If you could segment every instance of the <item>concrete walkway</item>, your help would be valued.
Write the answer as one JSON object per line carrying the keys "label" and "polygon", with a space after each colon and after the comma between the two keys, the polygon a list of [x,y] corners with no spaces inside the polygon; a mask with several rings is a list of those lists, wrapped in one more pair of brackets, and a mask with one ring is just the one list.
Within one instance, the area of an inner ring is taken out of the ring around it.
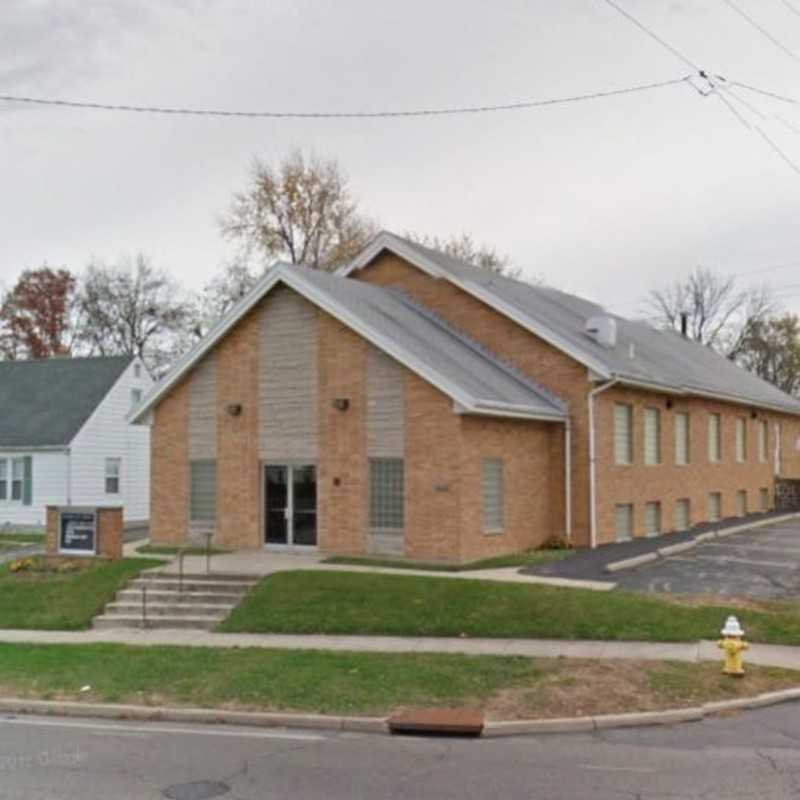
{"label": "concrete walkway", "polygon": [[[234,634],[192,630],[139,630],[111,629],[104,630],[70,631],[0,630],[0,643],[57,644],[85,644],[108,643],[142,646],[159,645],[228,648],[265,648],[387,653],[438,653],[472,655],[495,655],[556,658],[671,660],[687,662],[719,661],[721,657],[715,642],[669,643],[471,638],[262,634]],[[745,657],[748,663],[800,670],[800,647],[753,644]]]}

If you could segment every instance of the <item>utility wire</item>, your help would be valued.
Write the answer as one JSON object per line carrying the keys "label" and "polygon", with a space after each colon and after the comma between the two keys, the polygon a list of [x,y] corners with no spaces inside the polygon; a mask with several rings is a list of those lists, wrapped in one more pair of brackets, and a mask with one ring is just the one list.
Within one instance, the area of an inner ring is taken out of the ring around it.
{"label": "utility wire", "polygon": [[633,24],[651,38],[696,72],[702,72],[700,67],[679,50],[670,44],[649,28],[613,0],[605,0],[606,3],[626,18]]}
{"label": "utility wire", "polygon": [[423,109],[400,111],[317,112],[263,111],[245,111],[111,104],[11,95],[0,95],[0,101],[17,103],[110,111],[173,115],[252,118],[307,119],[386,118],[455,115],[518,110],[572,103],[653,90],[688,82],[691,76],[687,75],[682,77],[664,81],[641,84],[623,88],[563,97],[492,105]]}
{"label": "utility wire", "polygon": [[722,0],[725,4],[745,20],[775,46],[779,48],[784,53],[800,64],[800,57],[793,51],[785,45],[760,24],[732,0]]}
{"label": "utility wire", "polygon": [[732,80],[730,84],[764,96],[784,102],[796,105],[800,105],[800,99],[761,88],[738,81]]}
{"label": "utility wire", "polygon": [[791,3],[790,0],[781,0],[784,6],[797,16],[800,16],[800,10]]}

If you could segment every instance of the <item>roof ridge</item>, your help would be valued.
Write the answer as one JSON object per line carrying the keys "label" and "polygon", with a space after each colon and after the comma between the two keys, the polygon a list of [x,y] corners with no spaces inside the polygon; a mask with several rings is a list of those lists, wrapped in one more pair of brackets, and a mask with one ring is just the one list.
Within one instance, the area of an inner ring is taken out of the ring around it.
{"label": "roof ridge", "polygon": [[566,411],[568,407],[565,401],[495,353],[460,329],[453,325],[430,309],[416,301],[407,294],[401,290],[383,288],[385,292],[396,297],[407,306],[455,337],[463,344],[481,356],[491,360],[495,365],[509,376],[527,388],[532,390],[561,410]]}

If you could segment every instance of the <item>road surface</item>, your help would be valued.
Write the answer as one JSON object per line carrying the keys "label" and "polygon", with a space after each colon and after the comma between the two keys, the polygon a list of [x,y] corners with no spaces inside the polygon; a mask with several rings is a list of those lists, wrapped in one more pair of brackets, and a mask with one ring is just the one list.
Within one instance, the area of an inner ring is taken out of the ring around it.
{"label": "road surface", "polygon": [[0,716],[0,799],[5,800],[146,800],[167,797],[190,800],[219,797],[228,800],[318,800],[401,798],[417,800],[501,800],[523,798],[614,800],[784,798],[800,797],[800,705],[788,704],[732,717],[670,727],[611,731],[593,735],[571,735],[488,740],[397,738],[352,734],[28,717]]}

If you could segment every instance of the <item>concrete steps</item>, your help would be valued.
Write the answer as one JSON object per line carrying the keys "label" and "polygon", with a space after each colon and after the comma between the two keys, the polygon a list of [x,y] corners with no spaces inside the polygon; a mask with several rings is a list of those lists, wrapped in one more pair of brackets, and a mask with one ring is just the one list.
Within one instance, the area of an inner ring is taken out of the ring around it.
{"label": "concrete steps", "polygon": [[174,574],[153,572],[142,574],[127,584],[106,607],[103,614],[94,619],[93,627],[97,629],[126,628],[200,629],[209,630],[217,626],[258,582],[260,578],[251,576],[216,574],[209,575],[185,574],[182,578]]}

